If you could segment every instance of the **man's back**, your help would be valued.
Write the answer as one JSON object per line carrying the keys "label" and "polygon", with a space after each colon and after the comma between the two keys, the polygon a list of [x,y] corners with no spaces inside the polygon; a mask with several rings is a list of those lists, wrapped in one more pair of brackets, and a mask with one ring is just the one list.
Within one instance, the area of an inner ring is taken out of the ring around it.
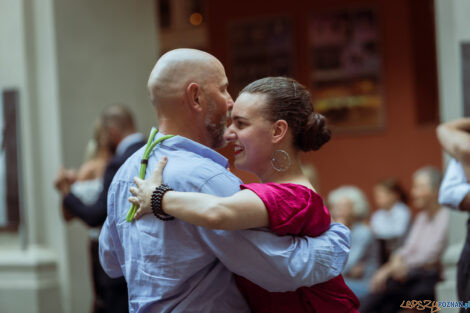
{"label": "man's back", "polygon": [[[130,205],[127,199],[130,194],[128,190],[132,184],[132,178],[138,174],[142,149],[129,158],[117,173],[109,191],[108,206],[108,217],[100,238],[100,255],[103,266],[112,277],[124,275],[129,285],[129,304],[131,312],[248,312],[249,308],[234,284],[231,271],[243,276],[264,287],[277,291],[292,290],[304,284],[311,284],[334,277],[341,271],[345,260],[340,254],[347,251],[348,239],[339,234],[336,240],[346,248],[339,252],[329,240],[315,242],[317,249],[329,255],[338,252],[337,262],[321,258],[313,259],[311,246],[307,240],[296,240],[286,237],[279,237],[264,231],[242,231],[232,232],[207,230],[178,220],[162,222],[150,214],[133,223],[126,222],[125,217]],[[226,170],[227,160],[212,150],[185,138],[176,136],[158,145],[150,157],[147,173],[152,172],[161,156],[167,156],[169,160],[163,174],[164,181],[176,190],[210,193],[220,196],[228,196],[239,190],[240,181]],[[291,251],[300,250],[296,255]]]}
{"label": "man's back", "polygon": [[[127,209],[131,206],[127,200],[129,188],[133,178],[138,175],[143,148],[130,158],[116,175],[110,190],[108,216],[116,225],[116,238],[124,249],[117,249],[121,254],[119,262],[126,265],[124,275],[130,286],[140,286],[129,290],[130,307],[132,312],[145,311],[166,312],[175,311],[216,312],[228,305],[226,311],[248,312],[248,308],[232,280],[232,275],[202,243],[197,227],[178,220],[163,222],[148,214],[136,222],[128,223],[125,220]],[[149,161],[147,173],[151,173],[160,157],[164,155],[170,159],[165,170],[164,181],[178,191],[200,191],[213,176],[226,180],[226,184],[220,186],[219,190],[213,190],[220,196],[230,195],[239,190],[239,180],[227,172],[222,165],[188,150],[199,148],[201,152],[213,156],[219,156],[209,149],[197,144],[187,149],[175,150],[175,146],[164,143],[156,147]],[[223,294],[233,296],[219,297]],[[220,162],[225,161],[220,157]]]}

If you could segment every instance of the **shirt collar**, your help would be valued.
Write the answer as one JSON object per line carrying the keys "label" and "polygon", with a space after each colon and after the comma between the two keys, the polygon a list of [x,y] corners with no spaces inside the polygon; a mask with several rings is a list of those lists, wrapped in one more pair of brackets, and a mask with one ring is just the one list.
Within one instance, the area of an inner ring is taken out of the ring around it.
{"label": "shirt collar", "polygon": [[[182,136],[177,135],[164,141],[161,144],[167,147],[179,150],[184,150],[192,152],[197,154],[203,157],[208,158],[225,168],[229,167],[228,159],[212,149],[199,143]],[[155,137],[156,140],[161,137],[167,135],[160,132],[158,132]]]}
{"label": "shirt collar", "polygon": [[133,134],[126,136],[118,145],[116,149],[116,155],[121,155],[126,151],[128,147],[140,141],[142,141],[144,140],[144,136],[140,133],[133,133]]}

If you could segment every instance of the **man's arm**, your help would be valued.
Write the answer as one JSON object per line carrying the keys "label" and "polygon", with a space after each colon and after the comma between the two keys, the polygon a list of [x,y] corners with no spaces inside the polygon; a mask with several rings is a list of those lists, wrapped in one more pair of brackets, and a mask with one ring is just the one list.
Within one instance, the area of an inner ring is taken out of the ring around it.
{"label": "man's arm", "polygon": [[[321,236],[313,238],[308,237],[278,236],[266,230],[222,231],[215,231],[199,227],[201,238],[218,259],[231,271],[246,278],[264,288],[270,291],[292,291],[303,286],[309,286],[323,282],[338,276],[342,271],[346,262],[350,245],[349,230],[344,226],[336,223],[331,225],[330,229]],[[206,193],[224,195],[223,185],[227,191],[227,185],[233,185],[233,180],[224,175],[217,175],[208,181],[200,191]]]}
{"label": "man's arm", "polygon": [[[123,276],[122,270],[117,256],[115,247],[114,242],[114,238],[117,238],[117,234],[116,232],[115,225],[112,221],[112,216],[106,218],[105,222],[101,230],[99,238],[99,257],[101,265],[104,270],[111,278],[115,278]],[[113,207],[115,204],[115,197],[116,193],[113,184],[110,188],[108,201]]]}
{"label": "man's arm", "polygon": [[460,162],[467,178],[470,177],[470,118],[461,118],[459,119],[447,122],[440,125],[436,128],[437,137],[443,149],[459,162]]}
{"label": "man's arm", "polygon": [[104,270],[111,278],[115,278],[123,276],[122,270],[115,251],[113,239],[111,235],[113,231],[112,226],[107,218],[104,224],[100,233],[99,242],[99,257],[101,265]]}

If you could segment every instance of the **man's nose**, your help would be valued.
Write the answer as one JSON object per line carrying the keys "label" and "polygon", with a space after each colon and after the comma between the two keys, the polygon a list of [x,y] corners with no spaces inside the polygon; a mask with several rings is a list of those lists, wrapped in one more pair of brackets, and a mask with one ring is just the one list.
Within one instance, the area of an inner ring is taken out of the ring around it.
{"label": "man's nose", "polygon": [[231,112],[233,108],[234,104],[234,102],[231,96],[229,95],[228,94],[227,104],[227,108],[229,112]]}

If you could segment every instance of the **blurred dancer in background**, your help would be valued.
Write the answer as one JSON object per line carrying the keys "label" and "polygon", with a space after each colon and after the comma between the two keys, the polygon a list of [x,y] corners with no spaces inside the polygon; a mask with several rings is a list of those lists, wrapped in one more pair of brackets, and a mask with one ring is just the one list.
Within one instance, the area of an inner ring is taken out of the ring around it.
{"label": "blurred dancer in background", "polygon": [[[443,181],[441,187],[439,197],[439,202],[443,205],[462,211],[470,212],[470,185],[469,181],[470,173],[470,118],[463,118],[441,124],[437,129],[437,137],[444,150],[453,157],[449,164]],[[470,301],[470,217],[467,223],[467,233],[464,247],[462,251],[458,265],[457,280],[457,287],[458,299],[465,302]],[[464,308],[461,308],[460,313],[466,312]]]}
{"label": "blurred dancer in background", "polygon": [[145,144],[143,134],[137,133],[131,112],[125,107],[121,105],[112,105],[105,108],[102,114],[96,134],[97,142],[97,150],[95,156],[83,165],[75,178],[72,170],[60,169],[55,182],[57,188],[63,196],[63,209],[66,220],[77,217],[91,227],[90,246],[90,251],[92,262],[93,279],[95,290],[94,312],[128,312],[127,297],[127,287],[124,278],[112,279],[106,274],[99,263],[98,246],[99,231],[107,215],[107,199],[108,189],[116,172],[129,156]]}

